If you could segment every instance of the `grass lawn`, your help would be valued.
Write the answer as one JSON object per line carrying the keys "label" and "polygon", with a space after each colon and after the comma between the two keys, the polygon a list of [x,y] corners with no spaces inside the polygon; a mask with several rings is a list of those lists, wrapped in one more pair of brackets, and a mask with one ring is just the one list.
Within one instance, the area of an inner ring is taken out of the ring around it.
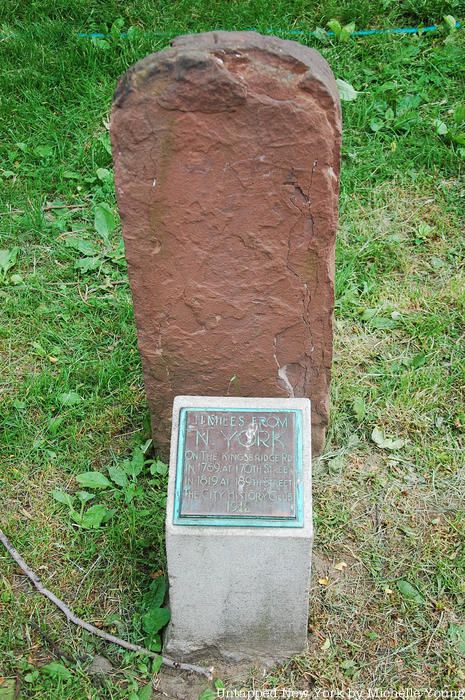
{"label": "grass lawn", "polygon": [[[429,25],[449,13],[464,22],[465,4],[459,0],[373,0],[304,2],[300,0],[173,1],[5,0],[0,8],[0,250],[0,300],[0,525],[44,583],[90,623],[137,643],[149,643],[145,621],[150,587],[164,569],[163,533],[166,471],[146,446],[149,426],[116,206],[108,134],[108,115],[117,78],[136,60],[167,45],[172,35],[218,28],[272,30],[283,38],[296,38],[289,29],[310,31],[336,17],[342,22],[356,21],[357,28]],[[344,130],[337,263],[337,288],[331,430],[324,455],[314,467],[316,536],[312,585],[309,651],[263,677],[259,670],[243,683],[249,688],[338,689],[427,687],[452,690],[465,687],[465,536],[464,403],[465,287],[463,238],[465,130],[464,86],[465,31],[387,35],[324,42],[306,33],[297,37],[322,51],[336,75],[358,90],[357,100],[343,103]],[[0,546],[0,676],[21,679],[21,698],[147,698],[153,663],[105,643],[70,625],[50,603],[35,592]],[[133,475],[129,483],[94,489],[79,474],[97,470],[117,481],[122,466]],[[101,680],[87,673],[88,662],[96,653],[108,657],[115,668]],[[105,40],[79,37],[78,32],[112,32]],[[205,680],[185,692],[186,700],[208,684]],[[59,649],[75,661],[59,659]],[[118,35],[133,26],[128,39]]]}

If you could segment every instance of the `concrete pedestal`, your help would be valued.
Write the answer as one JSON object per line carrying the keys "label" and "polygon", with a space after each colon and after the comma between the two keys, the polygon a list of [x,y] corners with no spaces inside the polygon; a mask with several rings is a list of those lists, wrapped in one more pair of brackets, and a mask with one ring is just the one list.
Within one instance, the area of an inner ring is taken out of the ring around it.
{"label": "concrete pedestal", "polygon": [[[215,655],[233,661],[253,659],[282,660],[304,650],[306,645],[311,551],[313,537],[311,495],[310,402],[306,399],[262,399],[177,397],[174,404],[166,530],[171,621],[165,635],[164,652],[177,659],[200,658]],[[302,412],[302,461],[301,478],[303,509],[303,526],[260,526],[258,518],[257,526],[185,525],[174,524],[178,437],[178,422],[181,408],[187,406],[218,407],[219,405],[240,409],[256,407],[280,410],[292,408]]]}

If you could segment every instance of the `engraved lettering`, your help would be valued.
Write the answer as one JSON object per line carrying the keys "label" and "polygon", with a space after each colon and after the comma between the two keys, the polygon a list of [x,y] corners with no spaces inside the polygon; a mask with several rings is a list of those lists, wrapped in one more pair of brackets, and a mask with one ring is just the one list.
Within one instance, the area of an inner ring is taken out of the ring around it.
{"label": "engraved lettering", "polygon": [[261,410],[193,409],[187,411],[182,463],[181,506],[180,517],[211,516],[217,518],[225,517],[240,518],[296,518],[296,474],[298,455],[296,443],[296,416],[294,411],[278,410]]}

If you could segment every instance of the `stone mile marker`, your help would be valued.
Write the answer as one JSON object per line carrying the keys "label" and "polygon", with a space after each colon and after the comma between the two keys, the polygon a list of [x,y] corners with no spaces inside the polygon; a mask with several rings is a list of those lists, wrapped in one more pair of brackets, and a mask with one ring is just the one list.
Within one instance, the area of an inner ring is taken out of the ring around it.
{"label": "stone mile marker", "polygon": [[216,32],[175,38],[173,47],[149,56],[134,65],[120,81],[112,109],[111,130],[116,186],[154,441],[161,455],[168,457],[171,433],[170,471],[166,526],[171,619],[165,638],[165,651],[181,658],[214,652],[231,659],[262,657],[280,660],[305,648],[312,535],[311,490],[311,455],[322,451],[328,419],[328,398],[331,360],[335,233],[336,229],[341,123],[337,88],[329,66],[316,51],[292,42],[247,32]]}

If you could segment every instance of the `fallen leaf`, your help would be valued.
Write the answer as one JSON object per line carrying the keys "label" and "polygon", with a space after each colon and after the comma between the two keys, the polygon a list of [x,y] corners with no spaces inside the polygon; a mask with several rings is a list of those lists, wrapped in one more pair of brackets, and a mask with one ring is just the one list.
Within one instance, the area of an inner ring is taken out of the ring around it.
{"label": "fallen leaf", "polygon": [[347,568],[347,563],[343,561],[342,561],[334,565],[334,569],[338,571],[344,571],[345,568]]}
{"label": "fallen leaf", "polygon": [[323,586],[325,586],[329,585],[330,582],[328,578],[327,577],[323,577],[318,579],[318,583]]}
{"label": "fallen leaf", "polygon": [[377,427],[375,427],[372,432],[371,437],[372,441],[379,447],[383,449],[394,450],[400,449],[405,445],[405,441],[401,439],[394,439],[386,438],[383,431]]}
{"label": "fallen leaf", "polygon": [[322,651],[326,651],[330,648],[331,644],[330,639],[328,638],[326,638],[323,644],[322,644],[320,648]]}
{"label": "fallen leaf", "polygon": [[150,578],[155,579],[160,577],[164,575],[164,573],[162,570],[158,570],[154,572],[153,571],[150,575]]}
{"label": "fallen leaf", "polygon": [[20,512],[28,519],[32,521],[34,521],[34,516],[23,508],[20,508]]}
{"label": "fallen leaf", "polygon": [[352,101],[356,99],[359,93],[357,92],[351,84],[341,79],[337,79],[336,82],[340,97],[341,101]]}

